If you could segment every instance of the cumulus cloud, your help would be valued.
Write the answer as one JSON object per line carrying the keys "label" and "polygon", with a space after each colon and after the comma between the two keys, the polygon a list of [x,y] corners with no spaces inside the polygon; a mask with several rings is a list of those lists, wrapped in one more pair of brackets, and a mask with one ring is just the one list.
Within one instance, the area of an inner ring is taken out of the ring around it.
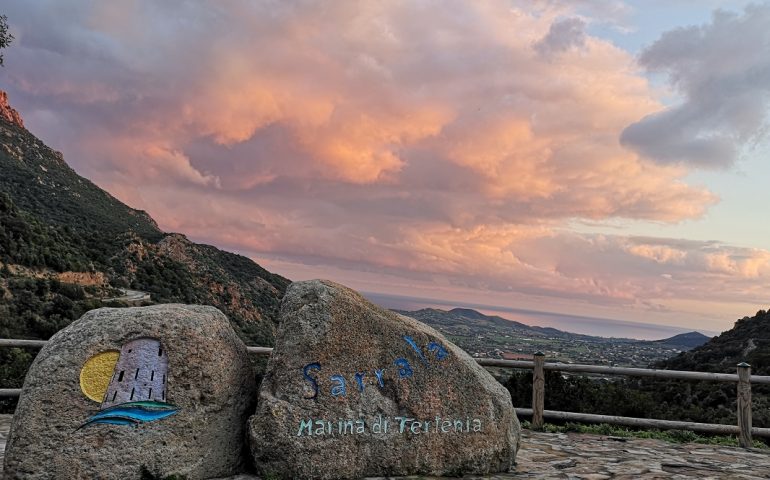
{"label": "cumulus cloud", "polygon": [[682,100],[679,104],[650,114],[630,125],[622,132],[621,143],[661,164],[682,163],[699,167],[728,167],[736,161],[745,147],[765,138],[770,100],[770,58],[767,54],[767,46],[770,42],[770,4],[749,5],[742,14],[716,10],[710,23],[669,31],[642,53],[639,60],[648,71],[666,74]]}
{"label": "cumulus cloud", "polygon": [[63,152],[76,169],[134,206],[147,209],[165,229],[185,232],[193,238],[261,257],[267,255],[283,261],[384,273],[400,278],[470,289],[660,309],[655,300],[670,293],[691,298],[694,279],[699,273],[766,279],[763,256],[755,252],[704,252],[702,247],[655,246],[622,237],[591,236],[561,230],[572,219],[624,219],[675,222],[700,217],[717,198],[710,192],[684,183],[687,167],[673,162],[650,162],[617,143],[623,128],[662,109],[632,55],[586,32],[584,18],[560,2],[545,2],[533,12],[531,2],[488,1],[384,2],[101,2],[70,1],[66,9],[54,0],[17,1],[6,7],[18,42],[8,53],[4,81],[31,129]]}
{"label": "cumulus cloud", "polygon": [[[563,17],[563,7],[549,7],[533,13],[498,2],[362,4],[358,2],[200,5],[183,2],[80,5],[66,12],[43,0],[11,7],[20,43],[13,52],[16,69],[8,78],[34,119],[38,110],[55,108],[60,121],[71,134],[61,146],[85,172],[95,172],[98,180],[111,181],[110,170],[141,162],[135,151],[165,153],[169,168],[163,182],[220,184],[223,189],[258,188],[270,182],[301,184],[323,181],[354,192],[359,184],[373,188],[382,202],[412,196],[411,209],[441,210],[453,222],[520,221],[525,218],[618,217],[676,220],[698,216],[714,197],[678,181],[684,170],[645,164],[616,146],[617,131],[624,125],[658,108],[644,79],[635,74],[632,58],[608,43],[582,34],[582,20]],[[559,62],[545,61],[531,47],[537,42],[550,51],[561,51]],[[445,202],[446,195],[468,201],[479,209],[458,212],[460,202]],[[172,9],[178,22],[163,21]],[[564,48],[580,42],[580,52]],[[78,137],[97,138],[86,145]],[[51,11],[64,17],[54,22]],[[35,28],[50,22],[51,29]]]}
{"label": "cumulus cloud", "polygon": [[586,23],[583,19],[576,17],[556,21],[552,23],[546,36],[534,44],[535,50],[542,55],[550,55],[559,53],[567,50],[573,47],[579,47],[584,44],[586,37],[584,30]]}

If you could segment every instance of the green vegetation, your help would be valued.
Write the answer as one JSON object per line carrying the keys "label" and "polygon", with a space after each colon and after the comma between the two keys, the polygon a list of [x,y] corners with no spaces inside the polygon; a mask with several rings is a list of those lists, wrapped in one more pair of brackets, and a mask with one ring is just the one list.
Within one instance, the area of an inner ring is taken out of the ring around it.
{"label": "green vegetation", "polygon": [[659,363],[658,368],[735,373],[735,366],[742,361],[751,364],[753,374],[760,375],[770,375],[770,312],[760,310],[752,317],[745,317],[736,321],[733,328],[714,338],[709,342],[698,348]]}
{"label": "green vegetation", "polygon": [[50,226],[19,210],[16,206],[8,193],[0,191],[0,260],[3,264],[4,276],[11,274],[6,264],[17,264],[35,268],[48,268],[57,272],[72,271],[87,271],[91,263],[85,253],[81,251],[82,239],[72,234],[72,229],[68,227]]}
{"label": "green vegetation", "polygon": [[81,316],[87,311],[102,306],[101,301],[94,296],[102,291],[93,287],[86,289],[78,285],[62,283],[55,279],[19,277],[0,279],[0,290],[3,298],[0,302],[0,338],[22,338],[47,339],[59,330]]}
{"label": "green vegetation", "polygon": [[[108,290],[92,287],[83,287],[73,284],[63,283],[53,278],[40,278],[0,276],[0,338],[18,338],[47,339],[59,330],[81,316],[87,311],[103,306],[99,297],[106,295]],[[21,388],[26,372],[37,354],[38,348],[0,348],[0,387],[5,388]],[[0,412],[12,412],[15,405],[15,399],[11,400],[0,400]]]}
{"label": "green vegetation", "polygon": [[[746,361],[752,364],[753,374],[770,375],[770,314],[761,309],[754,317],[738,320],[734,328],[690,350],[677,354],[672,353],[706,341],[706,337],[691,333],[656,342],[590,337],[523,325],[496,317],[486,316],[474,311],[458,309],[447,311],[426,309],[415,312],[406,312],[448,334],[453,341],[468,351],[483,357],[493,357],[502,351],[528,353],[538,350],[547,351],[547,361],[577,361],[590,364],[617,363],[641,367],[735,373],[737,362]],[[705,423],[736,424],[736,387],[735,383],[672,380],[630,377],[570,374],[545,371],[545,408],[551,410]],[[517,407],[531,406],[532,386],[532,371],[491,369],[500,382],[508,388]],[[753,384],[752,389],[753,425],[759,427],[770,427],[770,385]]]}
{"label": "green vegetation", "polygon": [[[191,242],[181,235],[165,234],[145,212],[130,208],[76,173],[65,163],[60,153],[52,150],[19,125],[0,118],[0,276],[0,338],[46,339],[90,309],[106,306],[126,306],[119,302],[102,302],[103,298],[119,296],[119,287],[149,292],[153,302],[176,302],[213,305],[225,313],[244,342],[253,345],[272,345],[279,303],[289,281],[262,268],[248,258]],[[19,386],[35,352],[22,349],[0,349],[0,386],[11,388]],[[12,410],[14,402],[2,401],[0,410]],[[96,283],[98,287],[66,283],[56,278],[74,282]]]}
{"label": "green vegetation", "polygon": [[4,174],[0,179],[0,190],[11,196],[20,209],[36,217],[45,224],[69,227],[79,236],[113,239],[119,234],[131,230],[147,240],[158,240],[163,235],[153,220],[143,211],[130,208],[88,180],[80,176],[65,163],[61,153],[51,149],[23,128],[5,121],[0,126],[4,132],[0,150],[0,165]]}
{"label": "green vegetation", "polygon": [[[654,439],[677,443],[697,443],[713,445],[734,446],[740,446],[736,437],[719,435],[703,435],[687,430],[660,430],[656,429],[648,430],[633,429],[604,423],[590,425],[571,422],[567,422],[563,424],[556,424],[546,423],[543,427],[543,431],[550,433],[582,433],[627,438],[637,438]],[[768,445],[759,440],[753,440],[753,448],[769,449]],[[522,421],[522,428],[531,429],[530,421]]]}
{"label": "green vegetation", "polygon": [[246,257],[221,251],[211,246],[195,244],[180,235],[168,235],[156,245],[135,241],[124,249],[118,263],[131,266],[132,273],[119,277],[118,281],[131,288],[151,293],[153,299],[159,303],[177,302],[212,305],[226,313],[236,331],[244,342],[249,345],[272,346],[280,300],[290,281],[267,271]]}
{"label": "green vegetation", "polygon": [[599,337],[572,333],[544,327],[530,326],[496,316],[485,315],[474,310],[457,308],[448,311],[428,308],[420,310],[402,313],[431,325],[471,354],[479,358],[498,358],[517,354],[524,355],[543,350],[550,361],[644,367],[654,362],[669,358],[682,350],[688,350],[709,340],[707,336],[694,332],[675,336],[665,340],[651,341]]}
{"label": "green vegetation", "polygon": [[[545,371],[545,409],[553,410],[646,418],[654,418],[659,409],[650,393],[632,388],[626,381],[610,381],[574,375],[567,376],[551,371]],[[503,383],[511,393],[513,404],[518,407],[531,407],[532,391],[532,371],[516,371]]]}
{"label": "green vegetation", "polygon": [[[0,348],[0,379],[2,388],[20,388],[23,384],[26,373],[37,353],[39,349],[23,348]],[[13,413],[16,403],[16,399],[6,399],[0,399],[0,413]]]}
{"label": "green vegetation", "polygon": [[[3,15],[0,15],[0,50],[8,47],[14,38],[12,34],[9,31],[9,27],[7,21],[7,16]],[[3,61],[4,61],[2,52],[0,54],[0,66],[4,65]]]}
{"label": "green vegetation", "polygon": [[[623,378],[609,379],[575,375],[565,375],[551,371],[545,371],[545,409],[552,410],[607,415],[736,425],[737,421],[736,410],[736,384],[717,382]],[[531,408],[532,388],[532,371],[515,371],[507,377],[497,376],[511,393],[514,406]],[[752,385],[752,398],[753,426],[770,427],[770,388],[766,385]]]}

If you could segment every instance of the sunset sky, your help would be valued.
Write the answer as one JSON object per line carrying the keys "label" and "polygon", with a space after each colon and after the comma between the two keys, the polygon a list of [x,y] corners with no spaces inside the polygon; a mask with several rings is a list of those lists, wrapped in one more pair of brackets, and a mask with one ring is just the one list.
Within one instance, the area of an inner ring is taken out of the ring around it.
{"label": "sunset sky", "polygon": [[[217,1],[161,1],[9,0],[0,6],[16,39],[6,52],[0,83],[32,132],[59,151],[73,168],[131,206],[149,211],[163,229],[242,254],[291,279],[329,278],[368,293],[424,299],[423,304],[476,306],[487,311],[519,309],[674,326],[718,332],[730,328],[736,319],[770,306],[770,141],[770,3],[695,0],[597,1]],[[523,314],[516,319],[535,324],[543,317]]]}

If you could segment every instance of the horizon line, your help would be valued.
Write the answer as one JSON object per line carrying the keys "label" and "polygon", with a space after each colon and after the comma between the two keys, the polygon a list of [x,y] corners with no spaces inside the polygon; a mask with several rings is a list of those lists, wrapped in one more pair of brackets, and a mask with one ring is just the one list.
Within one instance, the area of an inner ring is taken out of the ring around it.
{"label": "horizon line", "polygon": [[[503,313],[509,313],[528,314],[534,316],[556,316],[581,320],[609,322],[622,326],[635,327],[650,330],[671,330],[675,329],[682,330],[682,333],[697,332],[712,338],[723,333],[704,329],[698,329],[676,325],[665,325],[653,323],[646,323],[634,321],[592,316],[554,312],[543,310],[534,310],[525,308],[491,305],[469,302],[458,302],[447,300],[365,291],[360,292],[365,296],[384,297],[389,299],[413,301],[415,303],[433,304],[456,308],[478,309],[487,310]],[[573,334],[602,337],[602,335],[583,334],[548,326],[525,324],[530,327],[551,328]],[[525,323],[503,317],[499,317],[512,322]],[[602,338],[633,338],[631,337],[620,337],[611,336]]]}

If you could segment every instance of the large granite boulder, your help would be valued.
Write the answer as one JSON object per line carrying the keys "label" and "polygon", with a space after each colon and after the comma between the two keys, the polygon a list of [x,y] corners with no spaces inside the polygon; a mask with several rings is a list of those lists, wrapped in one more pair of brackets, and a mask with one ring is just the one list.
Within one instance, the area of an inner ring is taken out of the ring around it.
{"label": "large granite boulder", "polygon": [[257,471],[264,477],[328,479],[374,476],[488,474],[512,469],[521,431],[507,390],[465,353],[433,329],[413,319],[376,307],[352,290],[329,281],[293,282],[283,299],[275,347],[260,389],[256,414],[250,418],[250,444]]}
{"label": "large granite boulder", "polygon": [[28,372],[13,420],[5,456],[5,476],[10,479],[138,479],[153,475],[159,478],[174,475],[189,479],[200,479],[238,474],[249,463],[246,445],[246,422],[254,407],[256,385],[246,348],[233,331],[226,317],[214,307],[169,304],[149,307],[93,310],[55,335],[41,351]]}

